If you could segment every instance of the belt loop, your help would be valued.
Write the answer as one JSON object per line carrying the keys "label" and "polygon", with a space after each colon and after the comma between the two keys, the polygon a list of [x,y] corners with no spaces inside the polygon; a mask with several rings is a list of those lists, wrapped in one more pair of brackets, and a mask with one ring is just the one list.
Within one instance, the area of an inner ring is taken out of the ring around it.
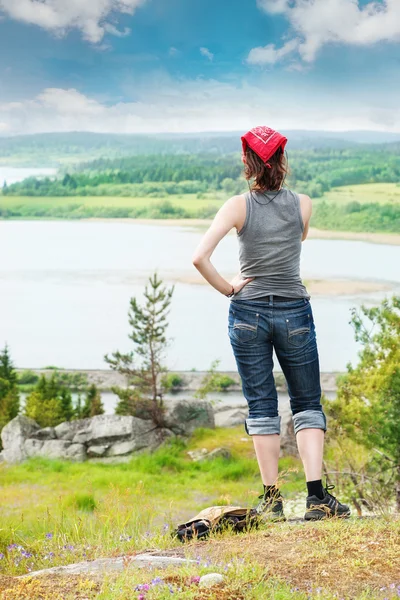
{"label": "belt loop", "polygon": [[273,295],[271,295],[273,294],[269,295],[269,306],[273,306]]}

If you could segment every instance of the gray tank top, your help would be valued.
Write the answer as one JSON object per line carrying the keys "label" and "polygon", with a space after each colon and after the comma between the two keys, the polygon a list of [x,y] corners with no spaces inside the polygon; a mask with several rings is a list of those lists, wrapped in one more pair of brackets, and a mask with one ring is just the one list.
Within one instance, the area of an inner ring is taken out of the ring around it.
{"label": "gray tank top", "polygon": [[300,199],[297,193],[287,189],[282,189],[278,192],[268,192],[267,195],[254,191],[245,193],[246,203],[246,217],[243,227],[237,234],[239,246],[239,256],[240,270],[242,277],[255,277],[252,281],[246,284],[233,298],[244,299],[251,299],[272,294],[280,296],[298,298],[311,298],[303,284],[300,275],[301,240],[304,229],[300,206]]}

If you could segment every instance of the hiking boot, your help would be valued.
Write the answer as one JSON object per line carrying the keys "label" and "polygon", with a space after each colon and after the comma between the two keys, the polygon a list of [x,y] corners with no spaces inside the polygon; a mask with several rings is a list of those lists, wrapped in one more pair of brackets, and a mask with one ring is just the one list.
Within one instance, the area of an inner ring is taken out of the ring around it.
{"label": "hiking boot", "polygon": [[339,517],[346,518],[350,516],[351,512],[348,506],[339,502],[328,490],[335,488],[334,484],[324,487],[325,494],[324,498],[321,499],[314,495],[306,497],[306,511],[304,517],[305,520],[318,520],[333,517]]}
{"label": "hiking boot", "polygon": [[261,495],[259,497],[260,502],[257,505],[255,509],[258,515],[268,520],[277,521],[287,521],[283,511],[283,499],[278,489],[278,491],[273,495],[271,496],[266,496],[265,492]]}

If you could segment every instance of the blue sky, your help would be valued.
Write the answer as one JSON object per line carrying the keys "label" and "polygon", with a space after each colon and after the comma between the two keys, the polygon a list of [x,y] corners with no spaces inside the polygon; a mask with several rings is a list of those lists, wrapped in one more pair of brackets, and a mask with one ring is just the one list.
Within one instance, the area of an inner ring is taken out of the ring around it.
{"label": "blue sky", "polygon": [[79,9],[68,0],[0,0],[0,133],[4,135],[26,132],[80,130],[130,132],[237,130],[264,123],[278,128],[338,130],[361,129],[400,131],[400,0],[390,0],[371,3],[354,0],[172,0],[86,0]]}

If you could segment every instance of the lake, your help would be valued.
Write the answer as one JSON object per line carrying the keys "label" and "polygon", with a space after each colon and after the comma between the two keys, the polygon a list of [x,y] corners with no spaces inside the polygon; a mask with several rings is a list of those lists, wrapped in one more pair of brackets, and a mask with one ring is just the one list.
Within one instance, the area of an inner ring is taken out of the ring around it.
{"label": "lake", "polygon": [[56,168],[32,168],[10,167],[0,166],[0,187],[3,187],[5,181],[9,185],[23,180],[24,179],[29,177],[33,177],[52,176],[56,174],[57,170]]}
{"label": "lake", "polygon": [[[226,331],[229,301],[210,286],[191,283],[198,273],[191,263],[191,256],[203,233],[194,227],[174,225],[108,221],[0,221],[0,313],[2,317],[0,344],[8,343],[16,366],[37,368],[53,365],[66,368],[90,369],[105,368],[104,355],[117,349],[124,351],[130,350],[127,315],[130,297],[136,296],[141,300],[147,278],[157,269],[167,285],[175,284],[170,314],[168,335],[172,339],[166,358],[166,366],[172,370],[208,370],[215,359],[220,359],[219,370],[237,370]],[[341,240],[308,240],[303,244],[302,265],[302,278],[345,278],[389,283],[399,293],[400,247]],[[313,296],[312,300],[322,371],[344,371],[348,361],[356,362],[358,349],[350,323],[350,309],[364,304],[371,306],[387,295],[383,291],[361,296]],[[237,242],[234,230],[221,243],[213,254],[212,261],[221,274],[229,279],[238,271]]]}

